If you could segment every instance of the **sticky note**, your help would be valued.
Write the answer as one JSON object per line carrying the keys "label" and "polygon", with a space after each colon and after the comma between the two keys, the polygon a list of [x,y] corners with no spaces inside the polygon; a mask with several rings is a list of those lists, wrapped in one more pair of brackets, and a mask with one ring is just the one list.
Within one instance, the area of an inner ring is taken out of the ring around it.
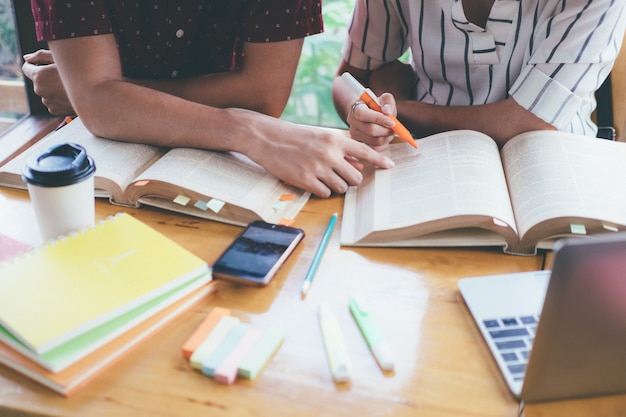
{"label": "sticky note", "polygon": [[283,193],[279,199],[281,201],[290,201],[296,198],[294,194],[286,193],[284,195]]}
{"label": "sticky note", "polygon": [[140,180],[142,181],[138,181],[134,183],[134,186],[144,186],[146,185],[151,181],[147,180]]}
{"label": "sticky note", "polygon": [[203,342],[199,345],[191,356],[190,359],[191,366],[196,369],[201,370],[203,361],[214,353],[214,352],[234,326],[240,322],[239,318],[232,316],[223,316],[212,331]]}
{"label": "sticky note", "polygon": [[620,230],[616,227],[611,225],[605,224],[603,224],[602,227],[606,230],[614,232],[618,232]]}
{"label": "sticky note", "polygon": [[206,211],[208,208],[208,203],[204,201],[200,200],[198,200],[193,206],[204,211]]}
{"label": "sticky note", "polygon": [[273,209],[277,211],[281,211],[284,210],[287,204],[287,202],[285,201],[277,201],[272,207]]}
{"label": "sticky note", "polygon": [[217,214],[218,214],[225,204],[225,202],[216,199],[212,199],[207,203],[207,207]]}
{"label": "sticky note", "polygon": [[263,330],[261,338],[259,340],[246,355],[239,364],[238,369],[238,376],[248,379],[255,379],[263,369],[284,341],[284,332],[280,327],[272,326]]}
{"label": "sticky note", "polygon": [[504,227],[508,227],[507,223],[499,219],[495,218],[493,218],[493,223],[498,226]]}
{"label": "sticky note", "polygon": [[219,307],[214,307],[206,316],[204,320],[182,346],[182,354],[184,358],[189,359],[198,346],[205,340],[221,319],[223,317],[231,314],[231,310]]}
{"label": "sticky note", "polygon": [[240,322],[235,324],[211,354],[202,361],[201,367],[202,373],[208,376],[213,377],[216,370],[222,362],[230,353],[249,330],[250,324]]}
{"label": "sticky note", "polygon": [[261,337],[262,333],[261,330],[255,327],[249,327],[248,330],[229,354],[224,359],[217,368],[214,373],[214,379],[220,383],[231,384],[235,381],[238,371],[238,365]]}
{"label": "sticky note", "polygon": [[190,198],[182,195],[178,195],[173,201],[175,203],[184,206],[188,204],[190,200]]}
{"label": "sticky note", "polygon": [[279,222],[280,225],[287,226],[292,226],[295,222],[295,220],[294,219],[282,218]]}
{"label": "sticky note", "polygon": [[586,234],[586,230],[585,225],[579,224],[571,224],[570,226],[570,230],[572,234],[579,234],[584,235]]}

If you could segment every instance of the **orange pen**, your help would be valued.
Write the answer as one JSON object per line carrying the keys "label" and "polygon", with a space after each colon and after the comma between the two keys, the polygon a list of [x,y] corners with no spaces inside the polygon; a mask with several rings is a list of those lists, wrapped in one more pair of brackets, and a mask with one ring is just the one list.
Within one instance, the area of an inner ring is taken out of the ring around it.
{"label": "orange pen", "polygon": [[[365,104],[371,109],[383,113],[377,97],[370,89],[363,86],[348,72],[344,72],[341,76],[344,81],[348,84]],[[410,144],[415,148],[419,147],[406,127],[399,122],[396,117],[390,114],[385,115],[394,121],[395,125],[391,128],[401,139]]]}

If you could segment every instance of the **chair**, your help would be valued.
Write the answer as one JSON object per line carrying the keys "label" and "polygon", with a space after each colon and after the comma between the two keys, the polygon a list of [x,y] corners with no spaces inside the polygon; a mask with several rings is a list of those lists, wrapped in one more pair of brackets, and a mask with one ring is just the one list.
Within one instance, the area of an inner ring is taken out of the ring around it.
{"label": "chair", "polygon": [[617,58],[611,73],[605,82],[596,93],[596,97],[598,104],[596,111],[596,121],[599,127],[613,126],[615,130],[615,138],[619,141],[626,141],[626,42],[625,38],[625,42],[620,53]]}
{"label": "chair", "polygon": [[611,74],[611,88],[612,96],[613,118],[613,125],[616,129],[617,135],[617,140],[626,141],[626,50],[626,43],[625,43],[620,54],[617,59]]}

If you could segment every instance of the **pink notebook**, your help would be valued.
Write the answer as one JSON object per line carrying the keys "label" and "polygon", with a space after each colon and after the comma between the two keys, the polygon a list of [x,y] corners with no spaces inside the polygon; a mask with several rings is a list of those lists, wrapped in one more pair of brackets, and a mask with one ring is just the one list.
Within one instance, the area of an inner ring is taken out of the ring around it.
{"label": "pink notebook", "polygon": [[27,244],[14,239],[6,235],[0,234],[0,262],[1,262],[21,253],[28,251],[32,247]]}

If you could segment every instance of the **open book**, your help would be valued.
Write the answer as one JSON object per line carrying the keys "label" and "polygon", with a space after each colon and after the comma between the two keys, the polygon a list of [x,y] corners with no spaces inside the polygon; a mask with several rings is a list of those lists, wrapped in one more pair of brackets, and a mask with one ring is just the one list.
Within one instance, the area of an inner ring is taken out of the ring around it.
{"label": "open book", "polygon": [[342,223],[341,244],[351,246],[502,246],[507,254],[535,254],[537,248],[550,248],[558,237],[626,230],[626,143],[616,142],[550,131],[530,132],[515,137],[500,150],[492,139],[478,132],[462,130],[438,134],[419,140],[419,149],[414,149],[404,143],[393,144],[386,152],[397,164],[390,170],[368,170],[360,187],[350,187],[346,195]]}
{"label": "open book", "polygon": [[232,224],[245,225],[254,220],[262,220],[276,224],[285,219],[293,219],[311,195],[300,189],[286,185],[263,168],[241,154],[185,148],[170,149],[140,144],[115,141],[93,136],[78,118],[62,128],[53,132],[21,154],[0,167],[0,185],[26,189],[26,185],[21,178],[21,172],[28,158],[39,154],[54,144],[66,142],[76,143],[84,147],[96,163],[95,185],[97,197],[109,198],[112,203],[137,207],[143,204]]}

